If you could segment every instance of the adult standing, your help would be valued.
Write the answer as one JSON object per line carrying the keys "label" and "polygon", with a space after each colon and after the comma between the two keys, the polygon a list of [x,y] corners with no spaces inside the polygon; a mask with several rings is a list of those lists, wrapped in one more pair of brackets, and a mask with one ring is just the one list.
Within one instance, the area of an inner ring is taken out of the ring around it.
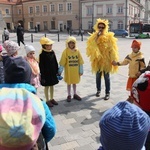
{"label": "adult standing", "polygon": [[5,28],[4,27],[3,35],[4,39],[3,37],[3,41],[9,40],[9,31]]}
{"label": "adult standing", "polygon": [[18,23],[17,32],[17,41],[19,46],[20,46],[20,42],[22,42],[25,46],[24,39],[24,28],[20,25],[22,24]]}
{"label": "adult standing", "polygon": [[96,73],[96,85],[97,89],[96,96],[99,97],[101,93],[101,77],[104,76],[105,84],[105,95],[104,100],[108,100],[110,97],[110,73],[115,73],[118,69],[118,67],[112,65],[112,63],[114,60],[118,60],[118,50],[117,43],[116,45],[117,40],[114,36],[114,33],[110,32],[108,32],[109,24],[108,20],[104,20],[99,18],[93,28],[96,31],[92,33],[88,39],[87,43],[87,47],[86,52],[88,57],[90,57],[91,64],[92,68],[92,72]]}

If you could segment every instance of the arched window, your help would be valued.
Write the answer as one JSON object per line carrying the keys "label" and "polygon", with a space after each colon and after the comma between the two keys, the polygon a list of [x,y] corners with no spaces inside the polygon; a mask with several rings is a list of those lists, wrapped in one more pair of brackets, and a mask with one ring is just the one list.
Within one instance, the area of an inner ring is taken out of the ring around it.
{"label": "arched window", "polygon": [[123,29],[123,21],[119,21],[118,24],[118,29]]}

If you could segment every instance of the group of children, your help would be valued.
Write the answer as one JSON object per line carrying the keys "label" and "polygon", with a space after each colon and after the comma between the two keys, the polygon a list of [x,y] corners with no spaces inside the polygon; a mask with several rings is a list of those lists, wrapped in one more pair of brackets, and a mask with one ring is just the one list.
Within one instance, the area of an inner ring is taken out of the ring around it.
{"label": "group of children", "polygon": [[[131,104],[127,101],[121,102],[116,105],[102,116],[100,123],[101,135],[100,139],[102,146],[98,149],[105,150],[109,149],[113,150],[118,149],[134,149],[141,150],[146,140],[150,126],[150,122],[147,114],[149,115],[150,109],[148,102],[148,98],[150,82],[150,72],[143,74],[146,71],[150,70],[150,61],[147,67],[146,67],[143,54],[140,50],[141,46],[141,42],[134,39],[131,45],[132,52],[126,56],[124,60],[119,62],[113,61],[112,65],[116,66],[129,65],[129,76],[126,89],[130,92],[130,96],[128,100],[134,103],[143,109],[146,113],[145,113],[140,109],[133,104]],[[71,84],[73,88],[73,98],[79,101],[82,99],[76,92],[76,85],[80,80],[80,76],[83,75],[83,64],[84,62],[81,54],[76,44],[76,38],[71,36],[66,41],[66,47],[62,54],[60,61],[58,66],[57,58],[54,51],[52,47],[54,41],[53,41],[45,37],[40,38],[41,50],[39,56],[39,62],[35,57],[35,48],[31,45],[26,45],[25,47],[26,55],[24,59],[28,64],[30,68],[31,74],[31,78],[29,79],[27,74],[25,74],[26,77],[20,79],[20,78],[20,74],[17,79],[13,79],[13,84],[14,82],[18,83],[21,79],[21,83],[24,80],[25,83],[29,83],[37,89],[40,85],[44,86],[44,90],[47,106],[52,107],[59,104],[54,99],[54,85],[59,84],[59,79],[64,69],[64,80],[67,84],[67,90],[68,94],[67,98],[67,102],[71,102]],[[7,52],[7,55],[12,58],[18,55],[18,51],[20,48],[15,42],[11,41],[5,41],[3,46]],[[12,79],[11,74],[11,70],[14,68],[10,68],[5,61],[5,57],[3,57],[5,71],[9,70],[5,75],[5,81],[1,81],[3,82],[11,83]],[[140,137],[141,141],[137,145],[136,141],[132,140],[134,136],[138,138]],[[145,146],[149,147],[149,135]],[[128,123],[131,119],[135,123],[133,124]],[[121,129],[117,126],[119,120]],[[0,46],[0,52],[2,52],[2,46]],[[124,136],[124,141],[122,140],[121,136]],[[121,120],[123,116],[125,120]],[[125,146],[126,142],[129,145]],[[142,130],[139,132],[139,128]],[[18,62],[20,60],[15,60]],[[136,128],[138,125],[138,129]],[[126,147],[129,146],[129,148]]]}
{"label": "group of children", "polygon": [[[44,37],[43,36],[40,40],[41,47],[42,47],[39,55],[39,59],[38,62],[35,56],[35,48],[31,45],[25,45],[26,56],[24,58],[28,63],[31,69],[31,75],[30,84],[34,86],[37,89],[40,85],[44,86],[44,91],[47,104],[49,107],[53,107],[54,105],[58,105],[58,102],[54,100],[54,85],[58,84],[58,83],[61,78],[62,80],[61,75],[64,69],[64,80],[67,84],[67,92],[68,90],[67,102],[71,102],[71,84],[73,88],[73,98],[79,101],[81,100],[81,98],[76,92],[76,84],[80,82],[80,77],[83,73],[83,60],[81,54],[76,45],[76,38],[74,37],[69,37],[66,41],[66,49],[63,51],[61,59],[59,65],[58,64],[56,56],[52,46],[54,42],[48,38]],[[14,57],[18,55],[18,50],[21,48],[15,42],[11,41],[5,41],[3,45],[4,48],[9,56]],[[6,74],[5,76],[10,76],[10,74]],[[2,50],[2,46],[1,44],[1,48]]]}

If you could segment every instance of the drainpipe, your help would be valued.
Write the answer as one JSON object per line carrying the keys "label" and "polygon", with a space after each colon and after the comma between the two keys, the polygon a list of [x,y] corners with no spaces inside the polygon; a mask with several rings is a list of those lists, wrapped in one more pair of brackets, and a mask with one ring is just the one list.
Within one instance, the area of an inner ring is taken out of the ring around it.
{"label": "drainpipe", "polygon": [[127,23],[128,11],[128,0],[125,0],[125,30],[127,30]]}

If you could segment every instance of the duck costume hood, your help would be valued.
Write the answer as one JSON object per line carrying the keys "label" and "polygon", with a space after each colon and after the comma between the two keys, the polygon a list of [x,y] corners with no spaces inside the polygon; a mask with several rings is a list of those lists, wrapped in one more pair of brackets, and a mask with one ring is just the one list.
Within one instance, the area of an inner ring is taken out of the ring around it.
{"label": "duck costume hood", "polygon": [[98,20],[97,18],[97,21],[93,28],[97,33],[99,31],[98,26],[100,23],[104,24],[105,25],[105,29],[104,29],[103,33],[108,33],[109,25],[109,21],[108,20],[104,20],[99,18]]}
{"label": "duck costume hood", "polygon": [[75,44],[75,48],[73,49],[77,49],[76,45],[77,41],[75,37],[71,36],[70,35],[66,41],[66,48],[69,48],[70,49],[68,45],[70,41],[71,42],[74,42]]}
{"label": "duck costume hood", "polygon": [[[112,32],[108,32],[109,26],[109,21],[107,20],[102,19],[98,18],[93,28],[95,32],[91,33],[87,41],[87,44],[86,53],[90,60],[91,64],[92,72],[95,73],[99,71],[102,72],[110,73],[114,73],[118,71],[118,66],[113,66],[112,63],[114,60],[117,61],[118,61],[119,57],[118,53],[117,40],[114,36],[114,33]],[[104,24],[105,26],[106,27],[102,30],[102,34],[99,35],[99,29],[98,27],[100,23]]]}

